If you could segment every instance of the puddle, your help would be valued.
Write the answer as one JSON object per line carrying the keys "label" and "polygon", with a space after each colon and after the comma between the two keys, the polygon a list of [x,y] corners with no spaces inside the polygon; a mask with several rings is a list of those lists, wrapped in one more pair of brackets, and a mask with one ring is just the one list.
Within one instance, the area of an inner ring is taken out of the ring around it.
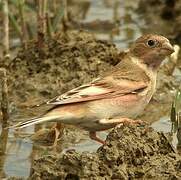
{"label": "puddle", "polygon": [[171,129],[172,125],[170,119],[170,117],[164,117],[160,118],[160,120],[153,123],[151,126],[152,127],[157,131],[160,131],[166,133],[171,132]]}
{"label": "puddle", "polygon": [[[28,177],[30,173],[31,164],[30,161],[30,157],[32,149],[32,143],[28,142],[22,142],[22,140],[17,140],[17,138],[15,142],[8,141],[10,142],[7,144],[9,151],[9,153],[7,149],[8,156],[7,154],[6,159],[6,161],[4,166],[4,170],[7,175],[8,173],[8,176],[18,176],[16,175],[23,177]],[[18,145],[21,147],[16,147]]]}

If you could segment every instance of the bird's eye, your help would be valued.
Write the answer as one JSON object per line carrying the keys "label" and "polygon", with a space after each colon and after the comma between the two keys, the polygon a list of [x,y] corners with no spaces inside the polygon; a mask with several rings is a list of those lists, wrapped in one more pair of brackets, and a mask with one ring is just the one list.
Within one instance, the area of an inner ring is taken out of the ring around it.
{"label": "bird's eye", "polygon": [[151,39],[147,41],[147,45],[150,47],[155,47],[157,45],[157,41],[153,40],[151,40]]}

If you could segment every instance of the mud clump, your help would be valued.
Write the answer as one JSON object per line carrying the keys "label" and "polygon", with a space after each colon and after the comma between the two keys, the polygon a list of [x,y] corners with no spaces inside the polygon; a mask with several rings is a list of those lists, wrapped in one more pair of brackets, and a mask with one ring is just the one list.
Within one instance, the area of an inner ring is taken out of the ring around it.
{"label": "mud clump", "polygon": [[90,81],[94,78],[99,76],[98,75],[119,62],[119,53],[115,45],[106,41],[96,40],[93,35],[85,32],[70,31],[67,36],[60,34],[52,38],[47,38],[44,47],[39,51],[37,42],[30,42],[26,50],[20,50],[17,55],[10,63],[8,67],[9,73],[9,82],[10,94],[13,100],[17,103],[32,101],[43,99],[49,98],[62,93],[68,90],[76,87],[82,84]]}
{"label": "mud clump", "polygon": [[70,150],[63,154],[55,156],[51,155],[46,155],[38,158],[34,160],[29,180],[34,179],[89,179],[91,176],[91,179],[141,179],[181,179],[181,157],[176,153],[174,149],[169,142],[165,134],[156,132],[152,129],[148,127],[121,127],[119,128],[114,128],[108,136],[106,141],[106,145],[99,148],[96,153],[91,153],[87,152],[79,153],[73,150]]}

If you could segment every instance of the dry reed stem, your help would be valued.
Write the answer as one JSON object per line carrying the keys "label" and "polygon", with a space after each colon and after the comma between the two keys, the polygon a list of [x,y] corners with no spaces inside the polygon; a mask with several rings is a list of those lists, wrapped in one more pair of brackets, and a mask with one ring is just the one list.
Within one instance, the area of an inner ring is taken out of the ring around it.
{"label": "dry reed stem", "polygon": [[1,99],[1,108],[3,120],[2,122],[2,126],[5,127],[7,126],[7,121],[9,117],[8,108],[9,103],[8,102],[8,91],[7,82],[7,78],[6,69],[4,68],[0,68],[1,85],[2,90],[1,88],[1,91],[2,98]]}
{"label": "dry reed stem", "polygon": [[9,24],[8,9],[8,0],[2,0],[2,4],[3,20],[3,29],[2,27],[3,31],[3,55],[7,57],[9,57]]}

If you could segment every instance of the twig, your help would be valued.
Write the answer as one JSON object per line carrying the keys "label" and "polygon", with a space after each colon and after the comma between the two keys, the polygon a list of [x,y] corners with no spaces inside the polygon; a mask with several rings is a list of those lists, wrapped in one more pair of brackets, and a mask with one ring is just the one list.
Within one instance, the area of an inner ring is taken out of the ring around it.
{"label": "twig", "polygon": [[27,29],[25,20],[24,15],[24,0],[18,0],[18,5],[19,11],[21,22],[21,30],[22,32],[20,38],[21,36],[21,41],[22,43],[24,48],[26,49],[27,48],[27,44],[26,44],[28,36],[27,38]]}
{"label": "twig", "polygon": [[47,12],[46,16],[47,24],[47,32],[49,37],[52,37],[53,35],[53,29],[50,17],[50,16]]}
{"label": "twig", "polygon": [[67,0],[63,0],[64,13],[64,17],[63,17],[65,21],[68,21],[68,7]]}
{"label": "twig", "polygon": [[3,55],[7,57],[11,56],[9,54],[9,24],[8,9],[8,0],[2,0],[2,4],[3,18],[3,29],[2,27],[3,31]]}
{"label": "twig", "polygon": [[2,91],[1,89],[2,96],[1,103],[1,107],[3,119],[2,123],[3,127],[6,127],[7,125],[7,121],[9,117],[8,108],[8,93],[7,80],[6,69],[4,68],[0,68],[1,85]]}
{"label": "twig", "polygon": [[38,47],[39,50],[43,48],[42,47],[44,43],[44,36],[42,28],[43,27],[42,22],[42,0],[38,0],[38,6],[37,10],[38,8],[37,17],[37,33]]}
{"label": "twig", "polygon": [[68,26],[68,13],[67,0],[64,0],[62,1],[63,3],[64,12],[62,20],[62,31],[66,34],[67,34]]}
{"label": "twig", "polygon": [[46,30],[46,12],[47,0],[38,0],[38,6],[37,21],[37,30],[38,46],[39,50],[43,48],[42,47],[44,46],[44,41]]}
{"label": "twig", "polygon": [[42,21],[43,26],[43,30],[44,36],[46,33],[47,25],[46,24],[47,20],[46,22],[46,16],[47,12],[46,14],[47,8],[47,0],[43,0],[42,11],[42,15],[43,21],[42,19],[43,23]]}
{"label": "twig", "polygon": [[121,18],[120,17],[120,13],[119,15],[120,11],[120,3],[122,3],[118,0],[117,0],[114,2],[113,9],[113,17],[114,23],[117,23]]}

